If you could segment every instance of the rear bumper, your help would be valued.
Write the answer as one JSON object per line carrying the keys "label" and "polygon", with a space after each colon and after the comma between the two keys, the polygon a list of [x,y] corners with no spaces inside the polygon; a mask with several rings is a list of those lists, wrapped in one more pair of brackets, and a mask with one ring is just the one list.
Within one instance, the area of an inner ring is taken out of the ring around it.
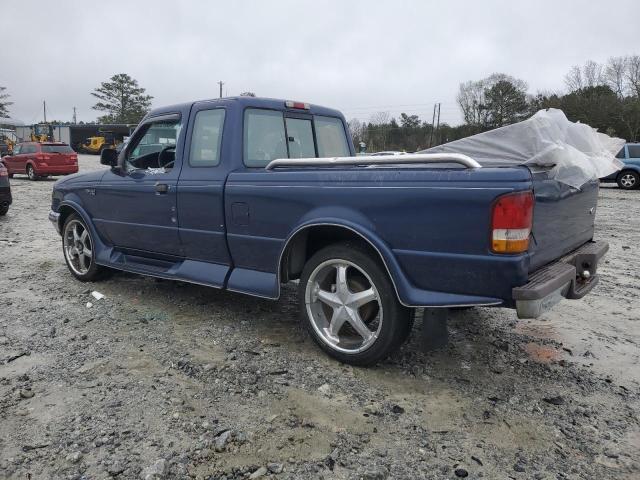
{"label": "rear bumper", "polygon": [[590,292],[599,280],[597,273],[598,262],[609,249],[608,243],[602,241],[596,242],[590,241],[560,259],[537,270],[530,275],[527,284],[512,289],[512,295],[519,318],[537,318],[563,299],[578,299]]}
{"label": "rear bumper", "polygon": [[35,165],[36,175],[62,175],[73,174],[78,172],[78,165],[53,165],[41,166]]}

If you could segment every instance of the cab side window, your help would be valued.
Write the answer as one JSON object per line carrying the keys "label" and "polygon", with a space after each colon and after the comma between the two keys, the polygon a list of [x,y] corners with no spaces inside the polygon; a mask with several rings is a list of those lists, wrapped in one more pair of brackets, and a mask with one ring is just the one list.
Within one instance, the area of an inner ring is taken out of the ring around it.
{"label": "cab side window", "polygon": [[175,150],[181,127],[180,120],[150,122],[143,125],[142,130],[136,134],[131,143],[127,148],[126,161],[128,170],[152,169],[163,169],[167,171],[173,168],[175,159]]}
{"label": "cab side window", "polygon": [[640,145],[627,145],[628,152],[629,158],[637,159],[640,158]]}
{"label": "cab side window", "polygon": [[21,154],[22,145],[15,145],[13,151],[13,155],[17,155]]}
{"label": "cab side window", "polygon": [[217,166],[220,162],[220,152],[225,114],[225,109],[215,109],[211,110],[203,110],[196,113],[191,142],[191,146],[189,156],[189,165],[193,167],[208,167]]}

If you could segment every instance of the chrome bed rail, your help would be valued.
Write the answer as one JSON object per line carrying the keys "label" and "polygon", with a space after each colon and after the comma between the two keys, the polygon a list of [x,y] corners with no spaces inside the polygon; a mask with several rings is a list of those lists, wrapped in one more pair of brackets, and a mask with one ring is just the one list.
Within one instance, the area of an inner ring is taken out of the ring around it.
{"label": "chrome bed rail", "polygon": [[482,168],[478,162],[466,155],[454,153],[431,153],[427,154],[415,154],[376,156],[335,157],[323,158],[310,158],[278,159],[272,160],[264,169],[269,170],[280,167],[294,167],[307,166],[311,167],[322,166],[353,165],[390,165],[413,164],[442,164],[453,163],[461,165],[467,168]]}

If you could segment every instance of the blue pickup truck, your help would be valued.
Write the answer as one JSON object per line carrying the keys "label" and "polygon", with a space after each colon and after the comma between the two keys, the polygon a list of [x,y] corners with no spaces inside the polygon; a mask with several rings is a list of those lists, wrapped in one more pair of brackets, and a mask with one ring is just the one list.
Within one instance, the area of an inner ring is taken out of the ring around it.
{"label": "blue pickup truck", "polygon": [[602,183],[617,183],[620,188],[626,190],[631,190],[640,188],[640,143],[630,143],[623,146],[616,156],[624,164],[620,171],[617,171],[608,176],[601,179]]}
{"label": "blue pickup truck", "polygon": [[49,217],[61,235],[64,257],[72,274],[81,281],[94,281],[108,268],[209,286],[277,300],[283,283],[298,281],[301,316],[312,337],[324,351],[342,362],[369,366],[390,354],[402,344],[411,330],[413,309],[473,306],[502,306],[516,309],[520,317],[533,319],[564,298],[582,298],[597,282],[597,265],[609,246],[592,240],[599,181],[595,179],[576,189],[555,181],[547,169],[481,164],[461,154],[411,154],[399,156],[356,156],[343,115],[335,110],[300,102],[244,97],[186,103],[157,109],[146,115],[121,153],[105,149],[100,161],[112,168],[60,178],[54,186]]}

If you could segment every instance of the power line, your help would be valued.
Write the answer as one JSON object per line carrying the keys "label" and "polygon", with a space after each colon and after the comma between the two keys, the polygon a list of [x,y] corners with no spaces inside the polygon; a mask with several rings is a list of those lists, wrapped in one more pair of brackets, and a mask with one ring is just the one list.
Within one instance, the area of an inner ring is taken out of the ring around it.
{"label": "power line", "polygon": [[[389,108],[416,107],[420,106],[424,107],[432,105],[437,102],[429,102],[427,103],[422,103],[400,104],[377,105],[367,106],[359,106],[343,107],[343,110],[348,111],[363,110],[374,109]],[[443,102],[447,105],[453,105],[457,106],[457,102]]]}

